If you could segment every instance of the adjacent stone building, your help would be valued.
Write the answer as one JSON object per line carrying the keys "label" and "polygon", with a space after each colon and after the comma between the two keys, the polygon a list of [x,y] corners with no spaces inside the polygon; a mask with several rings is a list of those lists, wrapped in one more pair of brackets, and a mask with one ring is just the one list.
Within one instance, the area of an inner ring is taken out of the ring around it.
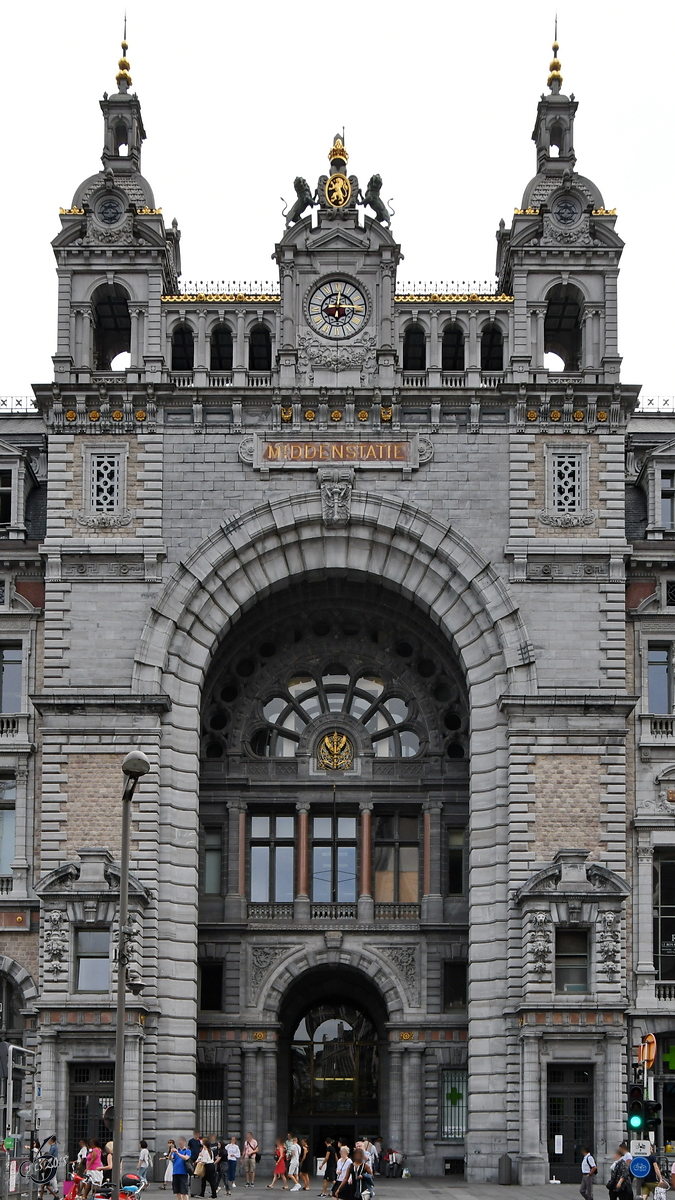
{"label": "adjacent stone building", "polygon": [[0,422],[2,715],[0,719],[0,973],[4,1034],[39,1049],[39,1121],[66,1145],[100,1133],[113,1086],[122,755],[138,745],[154,764],[134,797],[130,949],[142,992],[128,995],[126,1150],[200,1126],[205,1133],[257,1133],[268,1164],[275,1134],[297,1129],[318,1153],[326,1135],[376,1135],[405,1152],[411,1172],[495,1180],[499,1156],[507,1150],[523,1183],[576,1178],[582,1141],[604,1162],[623,1135],[626,1070],[644,1031],[658,1033],[657,1083],[664,1096],[664,1134],[675,1134],[675,779],[672,646],[675,639],[675,418],[637,408],[639,385],[621,381],[617,336],[617,278],[623,245],[597,185],[577,172],[572,138],[577,102],[563,93],[557,57],[535,119],[536,170],[509,225],[499,222],[496,287],[413,291],[398,279],[400,254],[376,173],[362,190],[338,136],[316,189],[301,178],[275,252],[279,281],[250,291],[182,286],[178,223],[168,226],[141,171],[142,113],[123,57],[114,94],[103,99],[103,168],[78,187],[53,244],[60,284],[54,379],[35,386],[37,408],[4,412]]}

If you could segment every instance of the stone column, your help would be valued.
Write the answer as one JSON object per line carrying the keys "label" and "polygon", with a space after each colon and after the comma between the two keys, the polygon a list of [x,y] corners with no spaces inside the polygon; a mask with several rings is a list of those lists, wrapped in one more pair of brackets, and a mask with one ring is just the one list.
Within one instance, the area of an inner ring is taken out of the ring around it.
{"label": "stone column", "polygon": [[262,1150],[270,1166],[273,1161],[273,1154],[277,1129],[277,1049],[266,1046],[263,1052],[263,1116],[262,1139]]}
{"label": "stone column", "polygon": [[82,367],[92,369],[93,359],[93,341],[92,318],[91,309],[87,307],[81,310],[82,331],[81,362]]}
{"label": "stone column", "polygon": [[389,1118],[385,1125],[385,1130],[389,1129],[385,1135],[384,1144],[396,1149],[402,1149],[403,1125],[403,1075],[402,1064],[403,1048],[400,1044],[391,1042],[389,1046]]}
{"label": "stone column", "polygon": [[544,365],[545,341],[545,332],[544,328],[545,320],[545,310],[538,309],[533,311],[532,315],[535,323],[535,330],[533,352],[532,356],[534,369],[542,369]]}
{"label": "stone column", "polygon": [[383,264],[381,274],[381,289],[382,303],[381,324],[382,346],[393,346],[394,335],[392,313],[392,286],[393,266],[389,264]]}
{"label": "stone column", "polygon": [[439,921],[443,919],[443,900],[441,886],[441,817],[442,803],[440,799],[431,798],[424,802],[423,881],[422,920]]}
{"label": "stone column", "polygon": [[139,336],[138,338],[140,319],[143,310],[136,308],[130,308],[130,368],[137,368],[139,364]]}
{"label": "stone column", "polygon": [[360,921],[372,921],[374,917],[374,905],[372,893],[372,839],[371,835],[372,821],[372,801],[360,803],[361,819],[360,856],[360,878],[357,914]]}
{"label": "stone column", "polygon": [[293,295],[294,286],[293,284],[294,268],[292,263],[284,263],[281,268],[282,284],[282,300],[283,310],[281,340],[282,348],[290,347],[295,348],[295,329]]}
{"label": "stone column", "polygon": [[245,874],[241,866],[241,845],[245,855],[245,837],[239,835],[245,828],[245,818],[246,806],[241,800],[228,801],[228,844],[227,867],[227,891],[225,899],[225,920],[237,921],[246,919],[246,905],[244,881]]}
{"label": "stone column", "polygon": [[300,921],[306,921],[310,918],[309,879],[309,802],[303,801],[296,804],[298,815],[296,893],[294,904],[294,919]]}
{"label": "stone column", "polygon": [[416,1164],[412,1171],[413,1175],[421,1174],[422,1161],[424,1156],[423,1135],[423,1074],[422,1067],[425,1048],[422,1044],[408,1044],[403,1060],[403,1088],[405,1112],[403,1150],[410,1165]]}
{"label": "stone column", "polygon": [[250,1129],[256,1137],[257,1129],[258,1107],[257,1069],[258,1049],[255,1043],[242,1043],[243,1064],[242,1093],[241,1109],[243,1126],[242,1131],[243,1138]]}
{"label": "stone column", "polygon": [[234,381],[237,384],[245,384],[246,380],[246,372],[245,351],[246,347],[245,336],[245,325],[246,309],[236,309],[236,335],[233,349]]}
{"label": "stone column", "polygon": [[638,959],[635,969],[637,978],[637,987],[640,1003],[644,1005],[648,1001],[654,1004],[654,985],[656,974],[653,956],[653,852],[649,830],[639,830],[637,854],[638,861],[634,911],[634,937],[637,941]]}

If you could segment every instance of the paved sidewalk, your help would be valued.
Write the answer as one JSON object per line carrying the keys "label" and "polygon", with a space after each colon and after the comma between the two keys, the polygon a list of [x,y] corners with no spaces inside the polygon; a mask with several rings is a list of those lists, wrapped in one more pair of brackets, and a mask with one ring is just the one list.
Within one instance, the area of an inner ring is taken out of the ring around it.
{"label": "paved sidewalk", "polygon": [[[534,1192],[544,1193],[552,1200],[578,1200],[579,1193],[578,1184],[566,1185],[518,1186],[503,1187],[497,1184],[471,1184],[449,1177],[415,1177],[408,1179],[375,1179],[375,1200],[429,1200],[433,1197],[441,1197],[445,1200],[520,1200],[534,1200]],[[256,1200],[265,1200],[268,1178],[266,1173],[251,1190],[245,1187],[243,1178],[238,1183],[232,1200],[244,1200],[255,1195]],[[164,1193],[160,1184],[152,1183],[144,1194],[158,1200],[163,1197],[172,1200],[169,1185]],[[321,1190],[322,1179],[312,1179],[309,1191],[298,1194],[298,1200],[313,1200]],[[596,1188],[596,1200],[603,1200],[606,1191]],[[222,1188],[218,1195],[218,1200],[226,1200],[226,1193]],[[280,1187],[275,1185],[274,1192],[283,1195]],[[210,1196],[210,1190],[206,1187],[207,1200]]]}

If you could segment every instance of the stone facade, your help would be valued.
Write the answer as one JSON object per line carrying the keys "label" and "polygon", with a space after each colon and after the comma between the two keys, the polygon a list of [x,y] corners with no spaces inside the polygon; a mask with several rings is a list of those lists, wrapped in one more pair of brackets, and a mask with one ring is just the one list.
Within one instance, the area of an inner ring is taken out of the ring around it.
{"label": "stone facade", "polygon": [[[318,1149],[326,1133],[382,1135],[419,1174],[464,1169],[470,1181],[495,1181],[499,1155],[509,1152],[521,1183],[577,1178],[580,1139],[591,1139],[603,1168],[623,1134],[626,1064],[643,1031],[660,1035],[656,1086],[668,1084],[675,972],[667,897],[675,839],[675,732],[672,689],[675,574],[669,549],[675,524],[675,419],[636,411],[639,386],[620,381],[615,290],[622,244],[596,185],[576,172],[572,136],[577,101],[562,94],[555,71],[536,111],[537,173],[499,239],[495,289],[414,292],[397,279],[400,256],[374,176],[363,195],[338,138],[316,191],[302,187],[275,249],[280,282],[240,292],[220,284],[200,293],[180,288],[180,230],[166,225],[139,167],[144,126],[124,71],[105,100],[103,170],[78,187],[54,243],[60,288],[54,380],[35,386],[37,409],[0,416],[2,714],[0,718],[0,938],[4,1033],[39,1051],[39,1120],[65,1143],[96,1134],[113,1081],[122,755],[137,745],[152,761],[132,803],[130,964],[144,988],[128,996],[125,1150],[191,1129],[258,1136],[268,1166],[276,1134],[296,1127]],[[664,894],[653,945],[653,871]]]}

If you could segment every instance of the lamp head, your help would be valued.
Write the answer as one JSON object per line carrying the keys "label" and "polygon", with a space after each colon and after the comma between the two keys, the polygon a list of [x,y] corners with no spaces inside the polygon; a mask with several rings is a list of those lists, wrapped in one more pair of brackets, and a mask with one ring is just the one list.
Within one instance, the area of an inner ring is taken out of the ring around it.
{"label": "lamp head", "polygon": [[146,755],[139,751],[134,750],[127,754],[122,763],[122,770],[125,775],[136,780],[150,771],[151,765]]}

